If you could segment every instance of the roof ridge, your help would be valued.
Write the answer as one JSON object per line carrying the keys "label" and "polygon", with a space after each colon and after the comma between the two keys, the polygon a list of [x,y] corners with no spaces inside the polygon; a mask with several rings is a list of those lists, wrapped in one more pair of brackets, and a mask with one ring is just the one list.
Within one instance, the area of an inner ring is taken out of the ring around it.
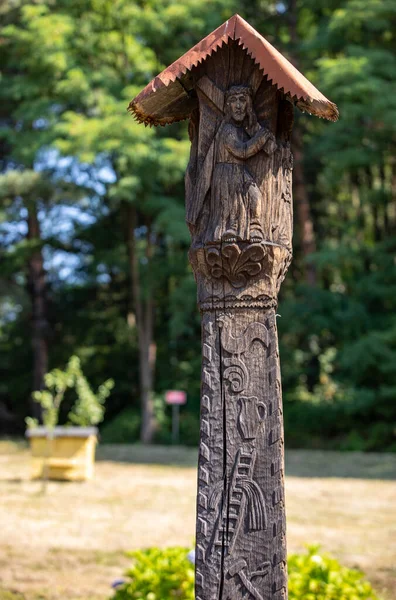
{"label": "roof ridge", "polygon": [[[160,117],[147,106],[151,97],[165,87],[180,86],[178,79],[193,68],[211,56],[231,39],[237,42],[248,54],[277,89],[294,101],[298,108],[320,117],[334,121],[338,120],[338,110],[336,105],[329,100],[285,57],[263,36],[259,33],[242,17],[236,13],[155,77],[131,103],[128,108],[138,120],[147,124],[164,124],[189,117],[185,114],[180,117],[162,115]],[[173,90],[178,99],[182,92],[178,93]]]}

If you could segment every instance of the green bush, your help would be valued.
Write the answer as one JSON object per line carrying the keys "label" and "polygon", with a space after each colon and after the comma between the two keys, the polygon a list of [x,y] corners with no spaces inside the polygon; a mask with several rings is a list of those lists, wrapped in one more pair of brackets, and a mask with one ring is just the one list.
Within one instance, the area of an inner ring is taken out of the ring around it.
{"label": "green bush", "polygon": [[181,444],[188,446],[197,446],[199,442],[200,432],[200,421],[199,416],[192,413],[186,412],[180,416],[180,440]]}
{"label": "green bush", "polygon": [[[115,444],[130,444],[138,442],[140,438],[141,417],[140,412],[132,408],[127,408],[122,411],[110,421],[104,423],[100,430],[102,443]],[[183,410],[180,415],[180,444],[188,446],[197,446],[199,442],[200,421],[198,416]],[[155,443],[167,445],[172,443],[171,422],[170,410],[166,416],[164,402],[161,396],[155,397],[157,419],[160,424],[160,428],[155,434]]]}
{"label": "green bush", "polygon": [[165,549],[152,548],[144,551],[136,551],[129,554],[134,560],[132,567],[126,573],[128,581],[116,590],[115,600],[194,600],[194,567],[187,559],[188,550],[179,546]]}
{"label": "green bush", "polygon": [[[113,600],[194,600],[194,568],[187,559],[188,549],[179,547],[163,549],[153,548],[143,551],[132,552],[133,564],[126,574],[128,580],[118,588]],[[370,584],[363,579],[363,575],[358,571],[343,566],[335,559],[325,554],[319,554],[318,547],[312,546],[303,554],[295,554],[290,556],[288,561],[289,575],[289,600],[378,600],[378,596],[374,592]]]}
{"label": "green bush", "polygon": [[374,592],[370,584],[364,580],[362,575],[359,571],[342,566],[337,560],[326,554],[318,554],[318,547],[311,546],[305,554],[295,554],[290,556],[288,561],[289,577],[289,600],[378,600],[378,596]]}
{"label": "green bush", "polygon": [[359,405],[356,399],[342,401],[338,400],[331,403],[295,400],[285,401],[284,406],[285,432],[287,432],[286,443],[289,448],[338,450],[351,451],[379,451],[396,452],[396,428],[391,417],[381,420],[372,414],[372,404],[376,401],[366,396]]}
{"label": "green bush", "polygon": [[139,440],[141,419],[139,414],[135,409],[128,408],[121,412],[109,422],[105,423],[100,429],[101,439],[101,443],[118,444],[131,444],[136,442]]}

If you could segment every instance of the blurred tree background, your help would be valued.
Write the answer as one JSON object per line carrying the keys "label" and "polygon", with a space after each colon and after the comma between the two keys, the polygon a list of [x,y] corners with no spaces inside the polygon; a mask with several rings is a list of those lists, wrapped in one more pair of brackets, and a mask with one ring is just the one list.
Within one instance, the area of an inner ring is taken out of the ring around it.
{"label": "blurred tree background", "polygon": [[195,301],[195,284],[187,259],[189,236],[184,220],[184,171],[190,154],[186,123],[151,130],[136,124],[126,112],[127,104],[152,77],[237,11],[264,35],[340,107],[341,119],[334,125],[296,113],[294,144],[295,259],[280,294],[279,321],[287,444],[297,447],[396,451],[396,78],[396,4],[391,0],[183,0],[4,0],[0,5],[2,65],[0,99],[0,356],[0,432],[21,434],[26,414],[40,416],[30,392],[43,388],[43,374],[53,367],[63,367],[72,353],[80,356],[85,374],[94,386],[109,376],[116,380],[102,428],[103,441],[119,442],[170,440],[169,413],[163,402],[165,389],[184,389],[189,397],[181,416],[182,442],[194,444],[199,438],[200,320]]}

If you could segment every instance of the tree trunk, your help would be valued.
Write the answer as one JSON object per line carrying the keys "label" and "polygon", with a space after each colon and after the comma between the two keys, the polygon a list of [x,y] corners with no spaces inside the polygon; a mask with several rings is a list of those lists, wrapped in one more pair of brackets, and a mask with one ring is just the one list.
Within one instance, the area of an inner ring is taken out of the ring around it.
{"label": "tree trunk", "polygon": [[[302,132],[297,121],[294,128],[292,137],[293,141],[294,167],[293,178],[293,193],[296,210],[297,220],[300,235],[300,239],[302,254],[304,261],[304,270],[306,282],[311,286],[315,286],[316,282],[316,269],[314,265],[308,262],[309,256],[316,251],[316,244],[314,227],[312,215],[306,183],[303,164],[304,160],[303,147]],[[289,19],[289,31],[293,49],[291,53],[292,62],[299,70],[299,60],[296,51],[300,43],[297,26],[298,16],[298,10],[296,0],[290,0]]]}
{"label": "tree trunk", "polygon": [[293,173],[293,193],[299,230],[302,255],[305,262],[304,266],[304,270],[306,281],[310,286],[315,286],[316,282],[316,267],[308,261],[310,255],[316,251],[316,244],[314,228],[310,204],[305,179],[303,165],[302,134],[297,123],[293,133],[294,172]]}
{"label": "tree trunk", "polygon": [[[128,204],[126,207],[127,239],[129,271],[130,287],[130,296],[133,300],[135,308],[137,333],[138,337],[141,410],[141,442],[147,444],[152,443],[156,427],[153,394],[153,380],[156,357],[156,346],[153,339],[154,305],[150,289],[143,300],[142,296],[138,254],[136,247],[135,233],[136,225],[136,211],[134,207]],[[150,260],[152,251],[150,237],[148,233],[146,257]]]}
{"label": "tree trunk", "polygon": [[[32,385],[34,391],[43,389],[44,385],[44,376],[48,369],[48,323],[46,293],[46,280],[43,262],[42,250],[39,246],[41,239],[40,226],[37,213],[38,211],[36,202],[32,202],[28,208],[28,232],[27,237],[30,242],[38,246],[34,250],[28,261],[28,290],[31,298],[32,312],[32,338],[31,338],[33,354],[33,380]],[[41,419],[42,412],[39,404],[35,402],[32,397],[31,402],[32,415],[36,418]]]}
{"label": "tree trunk", "polygon": [[156,345],[153,339],[153,318],[154,314],[152,299],[149,299],[144,307],[145,319],[144,331],[142,333],[142,341],[139,345],[140,349],[140,367],[141,389],[142,412],[141,439],[142,443],[148,444],[152,443],[154,434],[156,430],[156,422],[154,409],[153,388],[153,382],[156,357]]}

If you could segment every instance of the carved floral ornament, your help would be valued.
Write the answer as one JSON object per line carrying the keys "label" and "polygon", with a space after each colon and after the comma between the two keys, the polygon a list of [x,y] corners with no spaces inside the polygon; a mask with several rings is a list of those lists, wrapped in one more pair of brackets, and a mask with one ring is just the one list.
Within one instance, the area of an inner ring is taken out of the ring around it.
{"label": "carved floral ornament", "polygon": [[211,277],[218,279],[226,277],[235,288],[240,288],[245,286],[249,278],[253,278],[261,273],[263,266],[263,261],[266,254],[264,245],[258,244],[250,244],[241,249],[237,244],[230,243],[226,243],[218,246],[208,246],[205,250],[206,260]]}

